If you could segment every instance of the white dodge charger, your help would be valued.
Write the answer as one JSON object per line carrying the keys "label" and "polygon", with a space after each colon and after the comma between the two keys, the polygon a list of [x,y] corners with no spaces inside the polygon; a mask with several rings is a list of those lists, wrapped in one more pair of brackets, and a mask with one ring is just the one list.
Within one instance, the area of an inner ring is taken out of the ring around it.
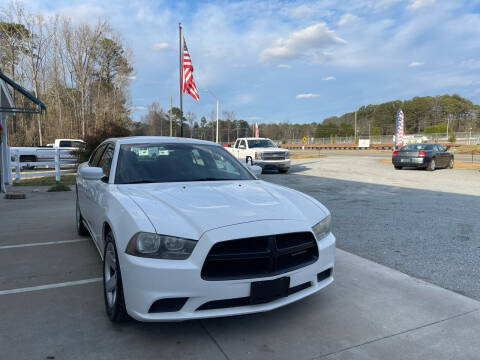
{"label": "white dodge charger", "polygon": [[80,164],[76,184],[76,221],[79,234],[91,236],[103,260],[104,292],[107,315],[113,321],[120,321],[128,315],[140,321],[173,321],[244,314],[271,310],[313,294],[333,281],[335,236],[330,232],[330,212],[318,201],[300,192],[260,180],[254,175],[260,168],[242,164],[221,146],[210,142],[181,138],[157,137],[131,137],[106,140],[93,152],[88,162]]}

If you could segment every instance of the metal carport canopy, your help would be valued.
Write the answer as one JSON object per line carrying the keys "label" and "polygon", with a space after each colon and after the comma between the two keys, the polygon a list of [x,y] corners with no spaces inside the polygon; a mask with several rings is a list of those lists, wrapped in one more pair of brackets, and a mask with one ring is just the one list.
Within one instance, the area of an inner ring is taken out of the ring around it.
{"label": "metal carport canopy", "polygon": [[[40,113],[46,109],[46,105],[21,86],[9,78],[0,71],[0,124],[2,128],[0,139],[0,192],[6,192],[6,185],[10,180],[9,174],[10,170],[9,166],[10,160],[8,157],[9,154],[7,141],[8,139],[7,134],[6,115],[14,113]],[[11,86],[16,91],[30,100],[37,106],[33,108],[16,107],[13,100],[7,85]]]}

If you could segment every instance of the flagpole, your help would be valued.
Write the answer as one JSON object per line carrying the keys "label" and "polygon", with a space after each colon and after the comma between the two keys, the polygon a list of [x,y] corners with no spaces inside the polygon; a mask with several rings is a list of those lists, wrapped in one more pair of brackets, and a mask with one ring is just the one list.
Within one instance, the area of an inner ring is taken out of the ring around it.
{"label": "flagpole", "polygon": [[182,29],[182,25],[180,21],[179,24],[179,69],[180,89],[179,93],[180,97],[180,126],[181,124],[180,132],[180,136],[183,137],[183,102],[182,85],[183,81],[182,77],[183,73],[183,61],[182,63],[183,54]]}

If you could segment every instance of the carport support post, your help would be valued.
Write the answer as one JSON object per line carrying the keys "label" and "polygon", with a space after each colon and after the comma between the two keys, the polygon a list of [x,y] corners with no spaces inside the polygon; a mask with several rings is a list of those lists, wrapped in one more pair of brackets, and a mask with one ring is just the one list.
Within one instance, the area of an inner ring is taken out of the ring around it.
{"label": "carport support post", "polygon": [[60,150],[61,149],[57,148],[55,150],[55,178],[57,182],[60,182]]}
{"label": "carport support post", "polygon": [[[0,153],[0,192],[5,193],[6,191],[6,183],[10,183],[9,178],[9,168],[8,170],[9,161],[8,156],[7,138],[6,113],[0,113],[0,121],[3,131],[2,137],[0,140],[0,146],[1,144]],[[4,106],[1,103],[0,106]]]}

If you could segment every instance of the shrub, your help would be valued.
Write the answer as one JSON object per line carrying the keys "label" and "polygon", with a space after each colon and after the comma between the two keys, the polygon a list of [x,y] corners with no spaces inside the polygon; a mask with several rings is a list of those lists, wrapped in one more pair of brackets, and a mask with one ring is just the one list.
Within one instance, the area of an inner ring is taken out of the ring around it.
{"label": "shrub", "polygon": [[448,141],[451,143],[455,143],[456,141],[456,137],[454,133],[450,133],[452,134],[450,135]]}
{"label": "shrub", "polygon": [[97,146],[105,140],[109,138],[131,136],[131,131],[126,127],[116,123],[109,123],[101,130],[95,134],[90,134],[85,137],[85,148],[77,150],[74,152],[77,157],[79,163],[83,162],[88,161],[91,153],[95,150]]}
{"label": "shrub", "polygon": [[70,191],[71,191],[70,187],[64,184],[58,182],[58,183],[50,187],[47,191],[50,192]]}

